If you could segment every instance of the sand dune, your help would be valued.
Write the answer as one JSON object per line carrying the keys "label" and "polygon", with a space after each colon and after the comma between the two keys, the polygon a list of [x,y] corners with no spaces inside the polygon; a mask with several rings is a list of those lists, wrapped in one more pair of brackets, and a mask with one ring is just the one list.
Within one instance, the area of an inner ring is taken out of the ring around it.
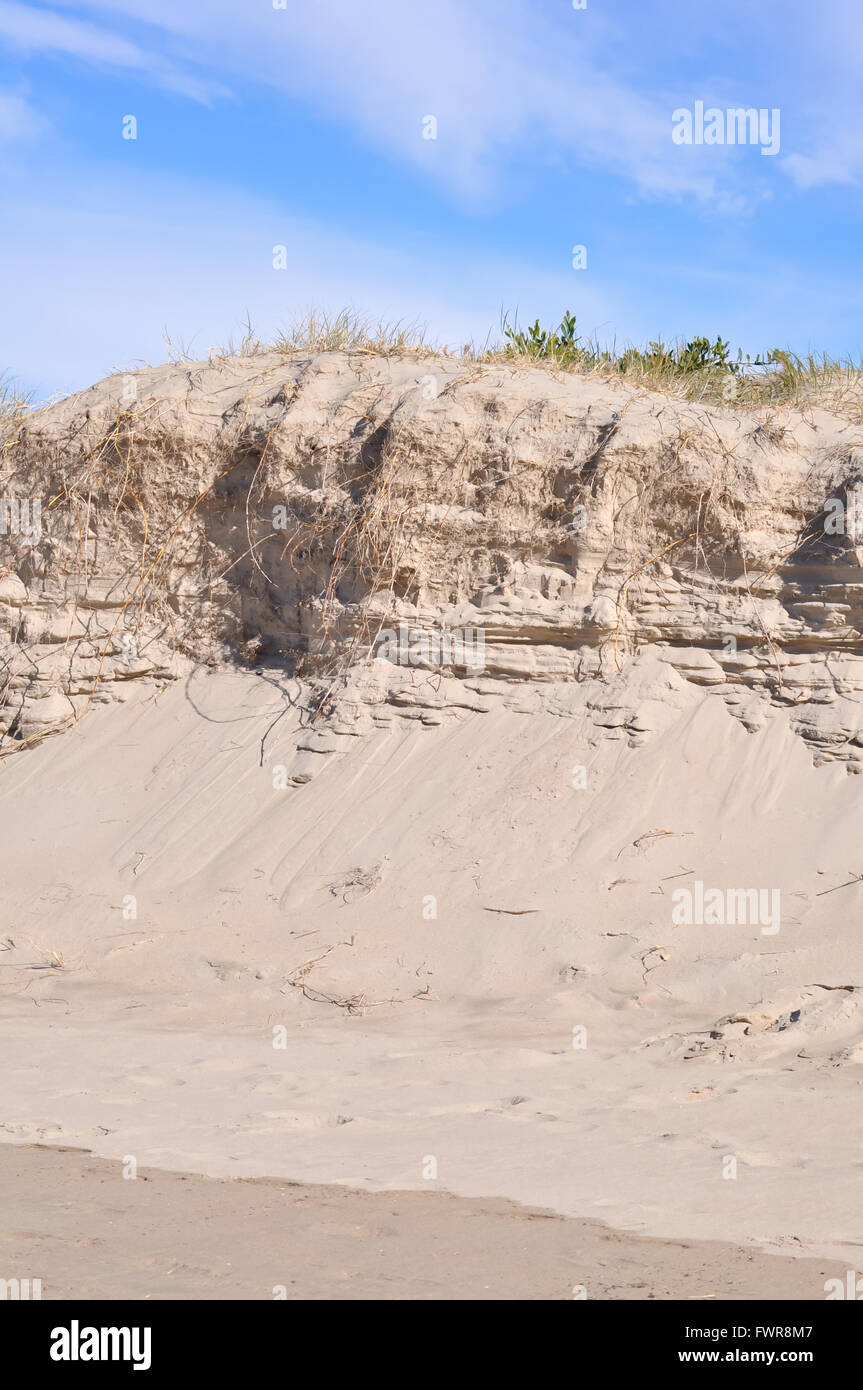
{"label": "sand dune", "polygon": [[[633,391],[523,372],[503,387],[489,373],[425,411],[407,392],[428,365],[367,363],[349,390],[350,365],[326,360],[247,372],[141,374],[193,475],[173,473],[142,422],[133,431],[148,450],[135,491],[157,528],[143,541],[136,507],[111,511],[117,457],[92,477],[88,573],[60,523],[38,546],[21,544],[5,594],[13,669],[36,668],[9,686],[0,785],[5,851],[0,1034],[4,1056],[2,1140],[89,1150],[97,1158],[183,1173],[512,1201],[643,1237],[733,1243],[750,1251],[854,1262],[863,1238],[854,1198],[863,1159],[859,841],[859,568],[852,538],[827,554],[811,536],[788,558],[793,510],[843,490],[855,465],[836,419],[812,443],[800,419],[766,453],[749,421],[715,407],[715,424],[754,452],[746,466],[716,451],[668,449],[685,408]],[[102,440],[116,416],[110,381],[29,423],[22,457],[73,492],[89,435]],[[358,639],[407,617],[412,624],[485,627],[485,670],[393,664]],[[168,523],[217,471],[212,440],[246,458],[252,425],[235,428],[238,398],[276,449],[255,452],[241,492],[202,503],[146,592],[135,587]],[[402,510],[396,449],[404,449],[418,498],[385,594],[359,554],[332,586],[339,525],[357,546],[354,505],[381,535]],[[299,528],[315,513],[333,533],[290,554],[261,548],[261,575],[250,567],[247,495],[259,522],[282,495]],[[823,1292],[770,1261],[757,1264],[764,1297],[823,1297]],[[357,396],[390,424],[380,454],[355,437]],[[457,500],[442,498],[462,435],[475,453]],[[614,403],[630,422],[597,452],[595,417]],[[546,511],[556,496],[596,517],[583,534]],[[734,561],[742,534],[750,570],[778,567],[759,592]],[[643,1296],[612,1273],[594,1296]],[[694,541],[654,568],[663,541],[692,532]],[[121,631],[137,632],[140,665],[123,660]],[[230,556],[244,556],[222,594],[213,579]],[[537,398],[543,396],[512,446],[512,417]],[[743,507],[736,541],[722,528]]]}

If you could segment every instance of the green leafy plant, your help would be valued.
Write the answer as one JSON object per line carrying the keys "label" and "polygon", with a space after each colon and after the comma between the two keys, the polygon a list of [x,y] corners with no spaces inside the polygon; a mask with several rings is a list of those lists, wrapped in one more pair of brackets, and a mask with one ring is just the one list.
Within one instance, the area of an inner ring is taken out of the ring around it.
{"label": "green leafy plant", "polygon": [[563,364],[584,360],[590,356],[590,350],[580,346],[581,340],[576,333],[576,316],[566,310],[558,329],[549,331],[541,329],[538,317],[526,331],[510,325],[504,320],[503,330],[507,345],[506,351],[509,355],[522,356],[543,360],[552,359]]}
{"label": "green leafy plant", "polygon": [[650,371],[667,372],[671,375],[687,375],[707,372],[737,374],[741,369],[741,358],[736,362],[731,361],[729,355],[730,344],[719,337],[711,344],[709,337],[699,336],[682,345],[667,346],[661,341],[651,341],[646,350],[630,348],[625,351],[615,364],[623,373],[637,366]]}

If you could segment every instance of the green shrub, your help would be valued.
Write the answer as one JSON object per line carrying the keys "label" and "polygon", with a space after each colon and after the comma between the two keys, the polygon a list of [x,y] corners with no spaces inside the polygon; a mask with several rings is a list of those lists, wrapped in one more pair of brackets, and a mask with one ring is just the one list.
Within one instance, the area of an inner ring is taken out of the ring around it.
{"label": "green shrub", "polygon": [[589,351],[579,346],[581,339],[575,334],[576,316],[566,311],[557,330],[547,331],[540,328],[539,318],[525,332],[504,322],[504,335],[508,345],[507,350],[510,355],[522,355],[537,359],[553,359],[563,363],[585,360],[590,355]]}

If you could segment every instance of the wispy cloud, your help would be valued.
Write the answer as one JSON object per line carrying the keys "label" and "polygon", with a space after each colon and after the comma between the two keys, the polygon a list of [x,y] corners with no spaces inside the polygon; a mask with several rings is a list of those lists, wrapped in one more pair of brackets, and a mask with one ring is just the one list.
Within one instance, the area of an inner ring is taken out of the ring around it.
{"label": "wispy cloud", "polygon": [[[861,53],[863,49],[863,10],[858,0],[824,0],[814,9],[811,0],[781,0],[781,23],[777,23],[777,10],[769,5],[752,5],[750,0],[726,0],[731,10],[724,18],[729,27],[746,34],[762,94],[756,105],[783,105],[783,156],[778,164],[795,186],[805,191],[822,184],[853,185],[863,181],[863,89],[861,85]],[[768,100],[763,89],[772,86],[772,98]]]}
{"label": "wispy cloud", "polygon": [[134,71],[193,100],[208,104],[216,97],[228,95],[228,89],[218,82],[205,80],[125,38],[77,18],[69,18],[48,10],[0,0],[0,36],[8,43],[27,53],[44,52],[67,55],[98,65]]}
{"label": "wispy cloud", "polygon": [[31,140],[44,135],[50,130],[50,124],[43,114],[30,102],[18,93],[8,90],[0,89],[0,144]]}
{"label": "wispy cloud", "polygon": [[[570,161],[616,173],[644,194],[703,199],[726,198],[729,162],[714,151],[710,163],[671,143],[671,99],[615,74],[615,63],[600,43],[611,27],[572,7],[538,5],[535,0],[438,0],[432,5],[406,5],[403,0],[377,0],[370,7],[351,0],[316,0],[311,4],[237,6],[235,0],[211,0],[206,6],[177,4],[172,0],[79,0],[73,7],[98,13],[105,24],[132,26],[142,47],[117,37],[116,62],[153,68],[142,46],[170,42],[177,67],[193,62],[300,97],[326,119],[337,119],[374,148],[417,165],[470,200],[505,191],[508,173],[521,160]],[[111,61],[110,35],[85,25],[89,55]],[[437,119],[437,139],[423,139],[423,116]],[[63,29],[71,52],[79,34]]]}

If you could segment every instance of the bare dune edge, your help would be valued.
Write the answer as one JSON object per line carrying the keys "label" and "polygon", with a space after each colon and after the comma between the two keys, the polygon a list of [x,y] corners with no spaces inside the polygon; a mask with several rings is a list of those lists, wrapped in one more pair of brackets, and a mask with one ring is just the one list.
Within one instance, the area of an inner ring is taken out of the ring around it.
{"label": "bare dune edge", "polygon": [[[28,417],[4,446],[0,492],[45,497],[40,537],[4,536],[0,621],[7,638],[0,793],[4,830],[4,924],[0,938],[3,1139],[86,1148],[98,1157],[186,1173],[506,1199],[639,1234],[856,1263],[863,1235],[856,1195],[863,1158],[860,911],[861,561],[853,514],[861,464],[857,420],[821,410],[758,412],[684,404],[626,386],[523,370],[332,353],[141,371],[131,405],[121,376]],[[399,625],[482,629],[482,673],[374,658],[375,633]],[[781,893],[781,922],[676,923],[672,893],[695,884]],[[847,508],[848,531],[827,538],[816,524],[830,498]],[[760,1297],[787,1296],[778,1260]]]}
{"label": "bare dune edge", "polygon": [[721,1242],[668,1242],[617,1232],[597,1221],[576,1221],[500,1199],[466,1199],[439,1192],[367,1192],[346,1187],[296,1184],[270,1179],[219,1180],[155,1169],[139,1169],[135,1181],[122,1179],[120,1166],[75,1149],[0,1145],[0,1182],[16,1199],[0,1230],[6,1264],[40,1279],[42,1299],[456,1300],[683,1299],[694,1301],[783,1299],[806,1300],[822,1296],[827,1278],[845,1279],[845,1265],[809,1259],[785,1260]]}

